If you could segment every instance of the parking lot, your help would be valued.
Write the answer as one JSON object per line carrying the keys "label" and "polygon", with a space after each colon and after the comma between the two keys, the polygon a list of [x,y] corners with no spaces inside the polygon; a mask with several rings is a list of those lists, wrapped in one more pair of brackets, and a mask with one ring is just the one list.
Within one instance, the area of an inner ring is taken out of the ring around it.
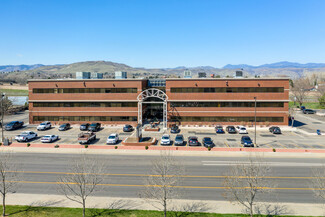
{"label": "parking lot", "polygon": [[[269,132],[267,128],[257,128],[257,143],[260,148],[273,148],[277,149],[280,148],[313,149],[325,149],[324,136],[309,135],[295,131],[282,131],[282,134],[275,135]],[[66,131],[59,131],[57,126],[52,126],[52,128],[44,131],[37,131],[36,129],[37,125],[28,125],[28,112],[20,114],[10,116],[6,116],[5,123],[14,120],[24,121],[25,123],[24,127],[20,129],[11,131],[5,131],[5,137],[14,140],[14,137],[24,131],[32,131],[37,132],[38,137],[28,142],[31,143],[41,143],[41,136],[48,135],[54,134],[59,136],[59,139],[52,144],[79,144],[77,140],[80,133],[79,125],[72,125],[70,129]],[[211,137],[216,147],[242,147],[241,142],[241,134],[228,134],[227,132],[223,134],[216,134],[213,128],[181,128],[180,134],[184,135],[185,142],[189,136],[197,136],[200,143],[204,137]],[[127,132],[123,132],[122,126],[116,127],[106,126],[102,126],[101,130],[96,133],[96,140],[89,144],[106,145],[106,140],[109,135],[113,133],[118,133],[119,137],[119,142],[115,145],[121,145],[121,141],[131,135],[133,133]],[[143,137],[154,137],[159,140],[157,144],[159,147],[161,136],[165,133],[169,134],[171,138],[172,144],[177,134],[171,134],[170,131],[166,132],[147,132],[143,131]],[[254,130],[248,130],[248,134],[254,142]],[[312,117],[306,117],[309,119]],[[186,142],[185,145],[189,145]]]}

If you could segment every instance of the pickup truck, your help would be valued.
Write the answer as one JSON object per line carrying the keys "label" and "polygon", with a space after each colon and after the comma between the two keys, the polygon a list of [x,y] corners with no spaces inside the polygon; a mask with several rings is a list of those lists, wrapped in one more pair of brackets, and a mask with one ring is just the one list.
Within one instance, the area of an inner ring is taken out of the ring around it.
{"label": "pickup truck", "polygon": [[5,129],[6,131],[18,129],[22,127],[23,127],[24,123],[25,122],[19,121],[13,121],[5,125]]}
{"label": "pickup truck", "polygon": [[88,132],[86,133],[80,133],[78,136],[78,142],[81,144],[85,144],[89,143],[94,140],[96,140],[96,134],[93,132]]}
{"label": "pickup truck", "polygon": [[29,131],[25,131],[23,132],[19,135],[15,137],[15,140],[19,142],[26,142],[33,139],[37,137],[37,134],[35,132]]}

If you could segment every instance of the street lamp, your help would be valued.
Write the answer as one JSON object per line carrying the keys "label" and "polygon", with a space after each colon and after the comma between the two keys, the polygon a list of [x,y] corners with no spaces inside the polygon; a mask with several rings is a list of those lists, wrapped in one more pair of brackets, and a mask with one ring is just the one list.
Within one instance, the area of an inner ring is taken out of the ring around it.
{"label": "street lamp", "polygon": [[257,147],[256,138],[256,113],[257,101],[256,103],[257,97],[254,97],[255,103],[255,134],[254,143]]}
{"label": "street lamp", "polygon": [[5,97],[5,93],[1,93],[1,123],[2,135],[1,139],[2,138],[1,142],[3,143],[4,141],[4,121],[3,123],[4,115],[4,108],[3,101]]}

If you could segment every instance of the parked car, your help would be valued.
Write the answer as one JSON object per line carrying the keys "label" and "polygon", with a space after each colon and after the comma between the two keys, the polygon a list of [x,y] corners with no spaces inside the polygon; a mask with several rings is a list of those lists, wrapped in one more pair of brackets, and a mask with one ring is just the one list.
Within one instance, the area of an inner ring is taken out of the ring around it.
{"label": "parked car", "polygon": [[52,126],[51,123],[52,122],[46,121],[42,123],[37,126],[37,130],[39,131],[44,130],[51,129]]}
{"label": "parked car", "polygon": [[25,131],[23,132],[19,135],[15,137],[15,140],[19,142],[26,142],[31,140],[37,137],[37,134],[35,132],[31,131]]}
{"label": "parked car", "polygon": [[176,135],[174,143],[175,143],[175,147],[177,145],[184,145],[184,138],[182,134],[177,134],[179,135]]}
{"label": "parked car", "polygon": [[254,145],[250,137],[248,136],[242,136],[241,140],[241,144],[245,147],[254,147]]}
{"label": "parked car", "polygon": [[171,143],[170,136],[168,134],[164,134],[161,139],[161,145],[171,145]]}
{"label": "parked car", "polygon": [[179,133],[180,131],[179,127],[176,125],[172,125],[171,129],[171,133]]}
{"label": "parked car", "polygon": [[281,134],[281,129],[280,128],[276,126],[273,126],[269,128],[269,131],[274,134]]}
{"label": "parked car", "polygon": [[13,121],[5,125],[5,130],[9,131],[10,130],[15,130],[20,128],[23,127],[24,123],[25,122],[19,121]]}
{"label": "parked car", "polygon": [[132,132],[133,131],[133,127],[130,125],[125,125],[123,128],[123,132]]}
{"label": "parked car", "polygon": [[67,123],[60,125],[61,126],[57,129],[60,131],[65,131],[69,129],[70,129],[70,124],[68,123]]}
{"label": "parked car", "polygon": [[59,136],[57,135],[46,135],[42,137],[41,140],[42,143],[50,143],[55,141],[59,139]]}
{"label": "parked car", "polygon": [[191,146],[199,146],[198,138],[195,136],[191,136],[189,137],[188,138],[188,145]]}
{"label": "parked car", "polygon": [[88,129],[89,131],[96,132],[100,130],[101,126],[101,124],[99,123],[94,123],[90,124],[90,125]]}
{"label": "parked car", "polygon": [[233,126],[227,126],[226,129],[227,132],[231,134],[235,134],[236,132],[236,128]]}
{"label": "parked car", "polygon": [[106,143],[109,144],[116,144],[118,142],[119,138],[118,134],[116,133],[112,133],[114,134],[110,134],[107,139]]}
{"label": "parked car", "polygon": [[225,133],[222,126],[217,126],[215,127],[216,133],[221,133],[219,134]]}
{"label": "parked car", "polygon": [[204,137],[202,140],[202,142],[203,146],[209,148],[210,146],[210,148],[214,147],[214,145],[213,140],[209,137]]}
{"label": "parked car", "polygon": [[83,131],[87,131],[90,125],[89,123],[85,123],[80,125],[80,130]]}
{"label": "parked car", "polygon": [[236,129],[239,134],[247,134],[247,132],[246,127],[242,126],[237,126]]}
{"label": "parked car", "polygon": [[304,109],[303,112],[305,114],[314,114],[317,112],[315,110],[309,109]]}
{"label": "parked car", "polygon": [[96,134],[93,132],[89,132],[85,133],[83,132],[79,134],[78,137],[78,142],[81,144],[85,144],[89,143],[94,140],[96,140]]}

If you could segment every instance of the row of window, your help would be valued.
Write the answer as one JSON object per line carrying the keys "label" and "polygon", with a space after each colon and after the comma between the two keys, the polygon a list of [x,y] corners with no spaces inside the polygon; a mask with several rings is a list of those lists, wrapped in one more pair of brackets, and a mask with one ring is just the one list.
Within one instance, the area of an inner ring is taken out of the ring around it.
{"label": "row of window", "polygon": [[137,117],[129,116],[34,116],[33,119],[35,121],[137,121]]}
{"label": "row of window", "polygon": [[33,107],[137,107],[137,102],[34,102],[33,105]]}
{"label": "row of window", "polygon": [[[254,117],[188,117],[182,116],[184,117],[172,117],[172,121],[191,122],[254,122]],[[283,117],[257,117],[256,120],[258,122],[282,122],[284,121]]]}
{"label": "row of window", "polygon": [[38,89],[33,89],[33,93],[137,93],[137,88],[44,88],[40,89],[36,88]]}
{"label": "row of window", "polygon": [[[171,107],[255,107],[255,102],[172,102],[171,105]],[[282,102],[257,102],[256,105],[256,107],[284,107],[284,103]]]}
{"label": "row of window", "polygon": [[233,87],[225,88],[227,87],[213,88],[202,88],[199,87],[195,88],[171,88],[171,93],[279,93],[284,92],[284,88],[282,87]]}

